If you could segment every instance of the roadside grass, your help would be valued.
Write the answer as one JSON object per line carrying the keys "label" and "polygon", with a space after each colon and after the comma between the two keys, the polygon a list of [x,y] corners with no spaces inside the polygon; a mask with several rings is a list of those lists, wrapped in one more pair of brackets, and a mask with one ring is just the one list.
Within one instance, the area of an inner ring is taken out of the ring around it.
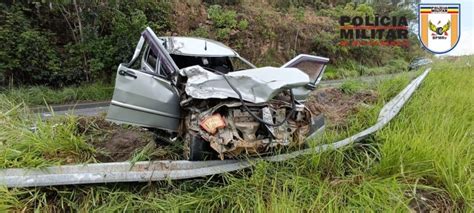
{"label": "roadside grass", "polygon": [[367,85],[363,82],[358,81],[354,80],[349,80],[344,82],[338,87],[342,90],[341,91],[347,94],[354,94],[354,93],[363,89],[367,88]]}
{"label": "roadside grass", "polygon": [[[400,115],[386,128],[377,135],[383,143],[381,150],[381,160],[373,169],[372,173],[385,176],[395,176],[400,179],[409,182],[416,182],[420,185],[428,185],[446,193],[454,206],[472,210],[474,206],[474,98],[472,90],[474,83],[474,73],[472,67],[453,68],[452,64],[444,62],[439,64],[435,71],[428,76],[427,82],[413,100],[405,107]],[[412,190],[416,194],[416,187]]]}
{"label": "roadside grass", "polygon": [[400,73],[408,72],[408,64],[406,61],[398,59],[399,60],[394,60],[388,63],[387,65],[378,67],[367,67],[359,63],[352,61],[348,61],[343,64],[341,64],[337,67],[331,64],[327,67],[325,72],[323,76],[323,80],[330,80],[351,78],[363,76],[369,76]]}
{"label": "roadside grass", "polygon": [[[0,188],[0,210],[19,211],[68,211],[99,212],[122,211],[230,211],[280,212],[303,211],[388,211],[392,212],[431,211],[445,212],[450,211],[470,212],[474,210],[474,173],[473,104],[472,87],[474,79],[473,69],[458,61],[455,65],[449,62],[437,61],[433,70],[394,120],[386,127],[367,140],[339,150],[331,150],[323,153],[304,156],[291,160],[277,163],[259,162],[250,169],[212,177],[181,181],[166,181],[143,184],[138,183],[48,187],[25,189],[12,189]],[[350,127],[338,135],[334,133],[326,133],[321,142],[331,142],[337,138],[359,131],[374,123],[380,107],[407,84],[409,80],[393,79],[391,83],[383,83],[378,86],[380,102],[354,116]]]}
{"label": "roadside grass", "polygon": [[23,103],[19,104],[9,100],[4,95],[0,94],[0,102],[1,106],[0,117],[0,168],[29,167],[42,167],[52,165],[58,165],[64,163],[84,162],[86,159],[90,159],[91,155],[95,152],[91,146],[85,142],[84,138],[76,133],[76,128],[77,118],[71,116],[64,118],[59,121],[55,120],[42,121],[39,117],[35,117],[29,113]]}
{"label": "roadside grass", "polygon": [[95,101],[108,100],[112,98],[113,90],[114,89],[112,85],[108,85],[97,83],[92,84],[88,84],[75,87],[68,87],[58,90],[43,86],[36,86],[25,88],[13,88],[0,90],[0,94],[2,94],[11,101],[18,103],[24,102],[28,106],[33,106],[49,104],[57,104],[74,103],[82,101]]}

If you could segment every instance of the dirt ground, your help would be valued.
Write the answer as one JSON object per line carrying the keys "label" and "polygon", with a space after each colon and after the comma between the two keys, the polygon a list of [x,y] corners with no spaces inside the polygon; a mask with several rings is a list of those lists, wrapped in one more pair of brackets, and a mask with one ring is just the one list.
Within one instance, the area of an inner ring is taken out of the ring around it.
{"label": "dirt ground", "polygon": [[411,191],[405,193],[406,197],[411,198],[409,205],[410,209],[414,212],[453,212],[454,206],[452,200],[446,192],[438,191],[432,191],[417,189],[415,194]]}
{"label": "dirt ground", "polygon": [[129,160],[137,151],[141,150],[150,143],[153,143],[154,139],[153,133],[144,129],[132,127],[128,128],[105,121],[104,117],[96,116],[98,117],[81,117],[78,122],[78,133],[86,135],[88,142],[94,146],[99,151],[95,157],[99,162],[116,162]]}
{"label": "dirt ground", "polygon": [[378,95],[373,91],[369,90],[365,90],[357,92],[353,94],[349,94],[342,92],[342,90],[338,88],[325,88],[314,91],[308,99],[306,105],[313,113],[318,114],[323,113],[330,126],[342,126],[346,123],[349,116],[357,112],[359,107],[368,105],[373,104],[377,101]]}

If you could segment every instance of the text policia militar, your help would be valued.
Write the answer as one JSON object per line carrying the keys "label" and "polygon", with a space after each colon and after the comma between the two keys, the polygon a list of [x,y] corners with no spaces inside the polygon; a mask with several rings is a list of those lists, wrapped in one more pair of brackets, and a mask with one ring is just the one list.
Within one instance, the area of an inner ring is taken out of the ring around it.
{"label": "text policia militar", "polygon": [[402,16],[391,16],[393,17],[376,15],[371,17],[369,16],[364,17],[356,16],[352,17],[348,16],[341,16],[339,22],[340,36],[341,40],[338,45],[345,46],[409,46],[408,35],[408,21],[406,17]]}

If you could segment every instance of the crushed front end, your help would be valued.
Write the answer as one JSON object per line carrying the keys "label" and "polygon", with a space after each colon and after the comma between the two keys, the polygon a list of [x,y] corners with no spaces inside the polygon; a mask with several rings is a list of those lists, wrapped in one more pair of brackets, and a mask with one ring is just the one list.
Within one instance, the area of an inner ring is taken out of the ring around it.
{"label": "crushed front end", "polygon": [[182,126],[185,140],[188,147],[187,153],[194,152],[192,143],[196,143],[195,138],[199,138],[202,142],[207,143],[220,159],[237,157],[244,153],[248,155],[260,155],[272,152],[276,149],[286,147],[299,147],[303,145],[311,129],[313,115],[305,106],[294,99],[291,89],[306,85],[309,81],[307,75],[295,68],[262,68],[230,73],[225,76],[214,73],[198,66],[183,69],[181,74],[187,78],[185,92],[182,97],[181,107],[186,111]]}
{"label": "crushed front end", "polygon": [[[206,141],[210,143],[210,147],[218,153],[219,158],[224,159],[224,157],[236,157],[243,153],[251,155],[264,154],[271,151],[275,148],[300,146],[304,144],[304,139],[309,133],[311,121],[311,112],[302,105],[297,105],[294,111],[288,102],[281,100],[273,100],[268,103],[262,104],[248,104],[249,113],[239,101],[232,101],[218,104],[210,109],[201,112],[197,110],[188,114],[185,120],[189,134],[197,135]],[[272,126],[264,124],[252,116],[250,113],[254,113],[268,123],[273,124],[281,124],[277,126]]]}

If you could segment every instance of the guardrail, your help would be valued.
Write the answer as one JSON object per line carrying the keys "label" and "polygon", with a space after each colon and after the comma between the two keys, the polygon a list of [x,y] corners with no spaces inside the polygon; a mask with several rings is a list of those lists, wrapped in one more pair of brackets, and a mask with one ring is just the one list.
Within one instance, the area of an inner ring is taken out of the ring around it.
{"label": "guardrail", "polygon": [[229,172],[249,167],[262,160],[271,161],[282,161],[306,154],[322,152],[329,149],[337,149],[359,141],[379,130],[387,124],[390,120],[394,118],[421,83],[430,71],[428,68],[425,72],[415,79],[405,88],[382,108],[376,124],[352,136],[337,142],[330,144],[326,144],[290,153],[260,158],[255,158],[242,161],[237,160],[209,161],[194,162],[188,161],[148,161],[138,162],[133,164],[128,162],[104,163],[56,166],[39,169],[6,169],[0,170],[0,185],[4,185],[8,187],[28,187],[62,185],[91,184],[96,183],[129,182],[144,182],[175,179],[186,179],[218,174]]}

